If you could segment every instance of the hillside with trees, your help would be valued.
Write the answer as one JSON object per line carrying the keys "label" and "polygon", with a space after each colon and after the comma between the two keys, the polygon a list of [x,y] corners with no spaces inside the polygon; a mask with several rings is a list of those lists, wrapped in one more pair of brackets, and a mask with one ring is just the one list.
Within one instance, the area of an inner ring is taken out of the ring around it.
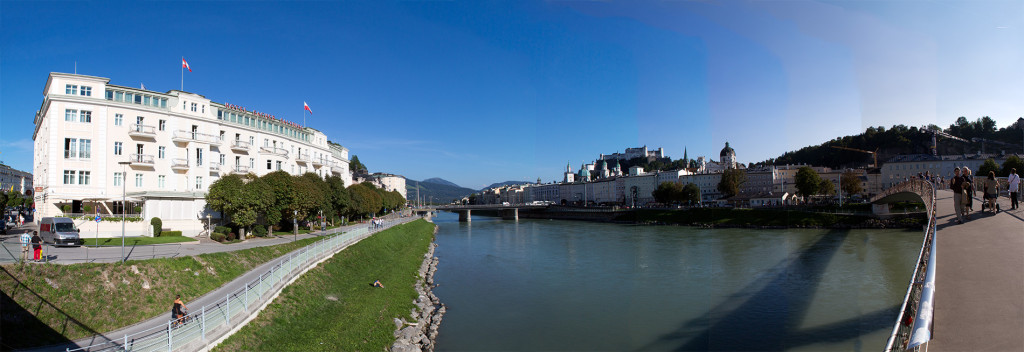
{"label": "hillside with trees", "polygon": [[[406,180],[407,198],[411,204],[416,202],[417,193],[423,203],[432,202],[436,204],[446,204],[476,192],[476,190],[455,185],[448,181],[438,178],[432,178],[424,181]],[[444,181],[439,183],[437,180]]]}
{"label": "hillside with trees", "polygon": [[[899,154],[931,154],[932,133],[915,126],[896,125],[889,128],[881,127],[869,127],[861,134],[836,138],[819,145],[805,147],[795,151],[786,152],[781,156],[758,163],[762,165],[797,165],[802,164],[840,168],[856,167],[868,165],[874,161],[869,153],[838,149],[832,147],[843,147],[877,152],[879,164]],[[970,141],[966,143],[940,136],[937,137],[937,150],[939,155],[952,155],[975,154],[982,152],[983,147],[985,153],[1022,153],[1024,138],[1024,118],[1019,118],[1014,124],[998,129],[994,120],[986,116],[972,121],[962,117],[945,129],[931,124],[924,129],[938,130]],[[975,138],[981,138],[989,141],[971,141]]]}

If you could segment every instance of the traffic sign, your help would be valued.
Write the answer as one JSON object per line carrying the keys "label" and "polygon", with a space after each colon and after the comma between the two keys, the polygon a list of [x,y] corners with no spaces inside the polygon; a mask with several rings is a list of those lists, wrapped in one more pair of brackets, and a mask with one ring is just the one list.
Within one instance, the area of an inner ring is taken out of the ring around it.
{"label": "traffic sign", "polygon": [[96,215],[95,220],[98,224],[101,220],[101,217],[98,215]]}

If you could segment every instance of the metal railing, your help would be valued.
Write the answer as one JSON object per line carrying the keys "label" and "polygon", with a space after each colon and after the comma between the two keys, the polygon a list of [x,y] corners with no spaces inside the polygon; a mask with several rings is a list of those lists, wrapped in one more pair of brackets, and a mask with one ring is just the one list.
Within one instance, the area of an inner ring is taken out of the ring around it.
{"label": "metal railing", "polygon": [[888,195],[903,192],[914,192],[920,194],[925,201],[929,216],[921,249],[902,305],[893,330],[885,346],[884,351],[903,351],[909,349],[918,350],[931,339],[932,320],[934,307],[933,301],[935,270],[936,200],[934,185],[927,181],[919,180],[912,180],[889,188],[873,200],[881,199]]}
{"label": "metal railing", "polygon": [[250,145],[250,143],[245,141],[237,140],[236,140],[232,142],[232,144],[231,148],[234,149],[245,150],[249,149]]}
{"label": "metal railing", "polygon": [[[200,343],[223,336],[234,327],[233,323],[238,323],[255,314],[261,305],[278,289],[283,289],[284,283],[301,273],[308,265],[333,254],[338,250],[356,242],[376,232],[364,227],[359,227],[343,234],[337,234],[338,228],[326,231],[329,236],[279,258],[277,263],[257,278],[245,284],[244,287],[226,294],[223,299],[189,312],[187,322],[179,323],[174,319],[170,319],[164,324],[139,332],[101,343],[65,351],[175,351],[196,342]],[[391,220],[389,225],[401,223],[401,220]],[[200,350],[199,346],[185,350]]]}
{"label": "metal railing", "polygon": [[235,165],[233,172],[237,174],[245,174],[249,173],[249,168],[248,166],[240,165]]}
{"label": "metal railing", "polygon": [[274,154],[287,157],[288,156],[288,152],[287,150],[283,148],[273,147],[260,147],[260,152],[265,154],[267,153]]}
{"label": "metal railing", "polygon": [[184,158],[174,158],[176,159],[172,159],[172,168],[175,169],[185,169],[189,168],[189,163],[188,159]]}
{"label": "metal railing", "polygon": [[138,154],[130,154],[129,160],[133,165],[137,164],[141,164],[150,165],[154,164],[154,155]]}
{"label": "metal railing", "polygon": [[155,131],[155,127],[153,126],[138,124],[132,124],[128,134],[132,135],[136,135],[155,136],[156,132]]}
{"label": "metal railing", "polygon": [[192,141],[211,144],[215,144],[219,145],[221,143],[221,139],[217,136],[209,134],[202,133],[183,130],[178,130],[173,133],[172,140],[179,141]]}

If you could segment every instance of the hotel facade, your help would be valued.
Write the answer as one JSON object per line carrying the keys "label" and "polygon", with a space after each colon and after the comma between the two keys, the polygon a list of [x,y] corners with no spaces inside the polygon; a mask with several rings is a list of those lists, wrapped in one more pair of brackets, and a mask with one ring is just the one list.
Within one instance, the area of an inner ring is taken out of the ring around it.
{"label": "hotel facade", "polygon": [[82,229],[85,237],[95,227],[98,236],[120,235],[122,211],[135,220],[126,224],[127,235],[149,235],[151,218],[160,217],[165,229],[178,230],[189,236],[199,235],[210,220],[217,222],[219,214],[206,208],[205,196],[211,183],[226,175],[232,174],[261,176],[279,170],[298,175],[310,172],[322,177],[340,176],[348,187],[352,182],[347,149],[331,141],[320,131],[227,103],[218,103],[198,94],[176,90],[164,93],[110,84],[108,78],[51,72],[45,85],[43,102],[35,117],[33,183],[37,191],[34,195],[38,219],[49,216],[73,216],[80,227],[96,216],[113,220],[96,222]]}

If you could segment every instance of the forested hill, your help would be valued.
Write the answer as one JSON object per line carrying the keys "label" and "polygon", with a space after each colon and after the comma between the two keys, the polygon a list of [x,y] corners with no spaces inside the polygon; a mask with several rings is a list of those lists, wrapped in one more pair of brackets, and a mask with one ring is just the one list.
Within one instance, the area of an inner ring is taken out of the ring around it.
{"label": "forested hill", "polygon": [[[897,125],[890,128],[878,127],[868,127],[864,133],[837,138],[815,146],[810,146],[786,153],[776,158],[767,160],[761,163],[778,165],[797,164],[805,164],[838,168],[866,166],[873,162],[871,154],[832,148],[837,146],[870,151],[877,151],[879,164],[894,156],[902,154],[931,154],[932,134],[915,127]],[[970,142],[966,143],[938,136],[938,154],[945,155],[977,154],[984,147],[986,153],[1024,153],[1021,146],[1024,141],[1024,118],[1020,118],[1013,124],[997,129],[995,121],[988,117],[984,117],[971,122],[961,116],[958,121],[942,131],[949,134],[969,141],[973,138],[981,138],[993,141],[1011,144],[1012,146],[991,142]],[[933,124],[924,128],[935,130],[941,129]]]}

